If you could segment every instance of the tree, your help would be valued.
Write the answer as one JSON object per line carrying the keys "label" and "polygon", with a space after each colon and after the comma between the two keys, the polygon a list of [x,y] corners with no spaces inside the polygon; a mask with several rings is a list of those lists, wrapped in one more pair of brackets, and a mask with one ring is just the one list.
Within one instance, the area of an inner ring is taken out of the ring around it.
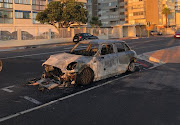
{"label": "tree", "polygon": [[84,24],[88,22],[88,17],[87,19],[88,14],[87,10],[84,8],[84,4],[80,2],[77,2],[73,0],[67,0],[69,1],[65,3],[65,6],[63,10],[63,15],[62,15],[64,19],[64,23],[66,27],[70,26],[71,24],[78,23],[80,25],[82,23]]}
{"label": "tree", "polygon": [[95,17],[92,17],[89,23],[90,23],[90,24],[93,28],[96,27],[101,27],[102,25],[102,24],[98,17],[94,16]]}
{"label": "tree", "polygon": [[71,24],[78,23],[80,25],[82,22],[83,24],[87,23],[88,19],[87,20],[88,13],[86,9],[84,8],[84,4],[79,2],[77,2],[74,0],[67,0],[65,3],[64,0],[60,0],[62,1],[54,1],[49,3],[47,8],[43,11],[38,13],[36,17],[36,20],[43,24],[50,24],[54,26],[59,32],[60,28],[65,28],[70,27]]}
{"label": "tree", "polygon": [[164,14],[166,18],[166,28],[168,25],[168,15],[171,14],[171,9],[166,7],[166,9],[165,7],[162,11],[162,14]]}

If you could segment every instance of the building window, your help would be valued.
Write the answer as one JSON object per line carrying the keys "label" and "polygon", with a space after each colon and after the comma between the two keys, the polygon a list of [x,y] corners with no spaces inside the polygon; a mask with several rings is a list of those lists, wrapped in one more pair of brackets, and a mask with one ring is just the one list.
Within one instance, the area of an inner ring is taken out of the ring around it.
{"label": "building window", "polygon": [[33,20],[33,24],[37,24],[41,22],[35,20],[36,17],[38,12],[33,12],[32,16]]}
{"label": "building window", "polygon": [[12,4],[4,3],[4,8],[12,8]]}
{"label": "building window", "polygon": [[35,5],[46,5],[46,0],[32,0],[32,4]]}
{"label": "building window", "polygon": [[134,11],[133,16],[139,16],[144,15],[144,12],[135,12]]}
{"label": "building window", "polygon": [[15,10],[15,18],[18,19],[30,19],[30,15],[31,11],[25,11]]}
{"label": "building window", "polygon": [[17,4],[25,4],[30,5],[30,0],[15,0],[13,1]]}
{"label": "building window", "polygon": [[0,0],[0,8],[12,8],[12,0]]}
{"label": "building window", "polygon": [[0,8],[4,7],[3,6],[3,3],[0,3]]}
{"label": "building window", "polygon": [[13,12],[11,11],[0,10],[0,23],[3,24],[1,23],[6,24],[12,24],[13,22]]}
{"label": "building window", "polygon": [[14,0],[15,3],[19,3],[19,0]]}
{"label": "building window", "polygon": [[32,0],[32,5],[33,3],[32,8],[34,10],[44,10],[45,9],[46,1],[47,0]]}

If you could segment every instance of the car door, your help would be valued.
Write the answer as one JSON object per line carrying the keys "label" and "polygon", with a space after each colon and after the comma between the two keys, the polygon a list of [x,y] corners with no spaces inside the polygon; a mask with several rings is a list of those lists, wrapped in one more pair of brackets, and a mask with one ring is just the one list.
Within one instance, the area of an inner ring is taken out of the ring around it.
{"label": "car door", "polygon": [[131,54],[129,52],[130,48],[126,47],[125,44],[121,43],[116,43],[115,46],[116,52],[118,63],[117,70],[119,73],[123,73],[127,71],[127,68],[130,62],[130,58],[129,54]]}
{"label": "car door", "polygon": [[104,44],[99,48],[101,49],[100,54],[100,55],[101,56],[97,57],[97,65],[98,77],[101,78],[105,78],[109,76],[111,76],[117,72],[116,68],[117,64],[117,60],[115,60],[116,56],[116,53],[114,51],[114,45],[112,44]]}
{"label": "car door", "polygon": [[87,37],[88,39],[92,39],[92,35],[88,33],[87,32]]}

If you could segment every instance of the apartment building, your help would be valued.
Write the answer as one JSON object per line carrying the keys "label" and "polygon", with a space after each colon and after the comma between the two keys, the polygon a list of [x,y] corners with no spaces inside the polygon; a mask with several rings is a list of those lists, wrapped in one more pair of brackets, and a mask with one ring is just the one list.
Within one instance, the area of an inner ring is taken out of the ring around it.
{"label": "apartment building", "polygon": [[166,7],[171,9],[171,14],[168,15],[168,25],[173,26],[176,24],[175,19],[175,1],[173,0],[129,0],[128,3],[129,18],[129,22],[132,24],[146,24],[146,22],[150,22],[152,25],[161,26],[159,25],[164,25],[166,24],[166,20],[165,15],[162,14],[162,9]]}
{"label": "apartment building", "polygon": [[90,19],[95,16],[98,16],[98,0],[87,0],[87,4],[86,4],[88,12],[89,12],[89,16],[88,14],[89,17],[88,18]]}
{"label": "apartment building", "polygon": [[146,5],[144,0],[128,0],[128,18],[129,24],[135,24],[142,25],[146,24],[146,8],[145,4]]}
{"label": "apartment building", "polygon": [[151,22],[152,25],[157,25],[161,26],[166,24],[166,20],[164,15],[162,13],[162,9],[166,7],[167,7],[171,9],[171,13],[168,17],[168,25],[172,26],[176,25],[177,21],[176,20],[176,13],[178,12],[179,15],[180,1],[180,0],[87,0],[87,6],[89,13],[90,17],[92,17],[92,15],[97,15],[102,22],[103,26],[110,26],[127,24],[138,25],[146,25],[147,22]]}
{"label": "apartment building", "polygon": [[0,7],[0,26],[14,26],[27,25],[27,26],[31,25],[36,24],[35,17],[38,12],[44,10],[46,6],[48,1],[46,0],[1,0]]}
{"label": "apartment building", "polygon": [[[19,28],[26,27],[30,27],[34,28],[39,27],[53,27],[48,25],[42,24],[38,23],[40,22],[35,21],[35,18],[38,12],[42,11],[46,8],[47,4],[51,1],[56,1],[54,0],[0,0],[0,29],[2,29],[4,27],[11,27],[15,29],[19,27]],[[86,3],[86,0],[77,0],[77,1]]]}
{"label": "apartment building", "polygon": [[179,12],[180,10],[180,0],[175,0],[175,8],[176,12]]}
{"label": "apartment building", "polygon": [[[171,9],[171,14],[168,15],[168,24],[169,26],[173,26],[174,25],[175,26],[176,25],[175,16],[175,0],[162,0],[162,10],[165,6],[166,7]],[[165,15],[162,16],[162,22],[164,26],[166,23],[165,19]]]}
{"label": "apartment building", "polygon": [[[124,22],[129,21],[126,18],[125,14],[125,10],[127,5],[127,0],[97,0],[96,5],[95,5],[98,11],[95,11],[94,15],[97,15],[101,21],[104,27],[110,27],[121,24],[121,25],[126,23]],[[94,6],[93,2],[92,5],[93,6]]]}
{"label": "apartment building", "polygon": [[179,29],[180,27],[180,0],[175,0],[175,8],[176,18],[175,16],[176,20],[176,25]]}

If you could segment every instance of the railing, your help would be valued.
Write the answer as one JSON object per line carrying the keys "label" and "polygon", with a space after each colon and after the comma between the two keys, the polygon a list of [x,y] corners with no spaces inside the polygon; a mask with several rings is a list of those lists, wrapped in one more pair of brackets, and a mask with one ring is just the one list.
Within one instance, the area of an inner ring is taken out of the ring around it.
{"label": "railing", "polygon": [[69,38],[73,38],[75,34],[82,33],[90,33],[90,34],[104,38],[110,36],[108,35],[112,33],[112,28],[88,28],[84,27],[78,28],[61,28],[59,31],[55,29],[51,30],[53,29],[38,27],[40,28],[34,27],[27,27],[23,28],[0,28],[0,39],[1,41],[10,40],[35,40],[48,39],[52,39]]}

